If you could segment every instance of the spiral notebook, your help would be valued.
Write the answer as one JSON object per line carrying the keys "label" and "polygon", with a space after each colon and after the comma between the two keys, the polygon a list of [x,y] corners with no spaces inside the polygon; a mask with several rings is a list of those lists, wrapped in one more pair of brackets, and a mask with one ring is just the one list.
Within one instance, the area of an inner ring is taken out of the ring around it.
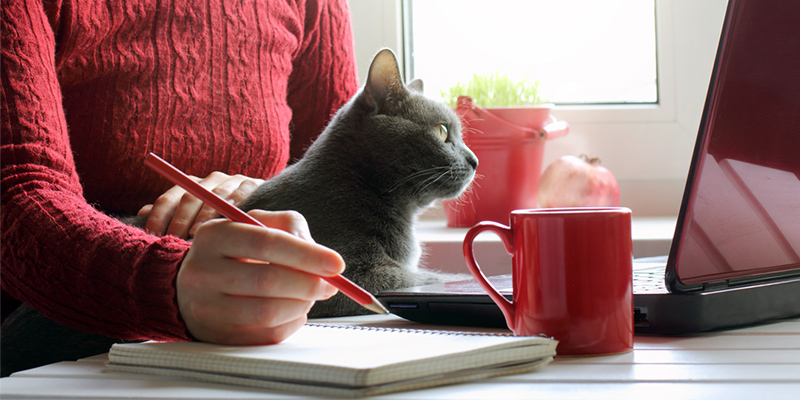
{"label": "spiral notebook", "polygon": [[558,341],[543,337],[515,337],[508,334],[492,334],[351,326],[316,325],[310,323],[280,344],[261,346],[228,346],[196,342],[149,342],[130,344],[116,344],[110,349],[108,368],[117,371],[162,375],[306,394],[343,397],[359,397],[438,386],[503,375],[530,372],[552,362]]}

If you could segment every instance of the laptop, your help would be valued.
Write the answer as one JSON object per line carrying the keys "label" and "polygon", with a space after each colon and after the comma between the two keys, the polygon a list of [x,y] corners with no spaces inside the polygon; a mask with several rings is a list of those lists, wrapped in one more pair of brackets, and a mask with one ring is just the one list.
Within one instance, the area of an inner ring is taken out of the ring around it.
{"label": "laptop", "polygon": [[[730,0],[728,6],[673,241],[668,256],[634,260],[634,324],[636,333],[675,334],[741,326],[767,320],[800,315],[800,37],[796,27],[800,25],[800,2],[777,0]],[[474,280],[396,290],[379,294],[378,298],[391,312],[407,319],[425,323],[496,327],[507,327],[499,309]],[[489,278],[497,288],[511,300],[511,279],[509,275]]]}

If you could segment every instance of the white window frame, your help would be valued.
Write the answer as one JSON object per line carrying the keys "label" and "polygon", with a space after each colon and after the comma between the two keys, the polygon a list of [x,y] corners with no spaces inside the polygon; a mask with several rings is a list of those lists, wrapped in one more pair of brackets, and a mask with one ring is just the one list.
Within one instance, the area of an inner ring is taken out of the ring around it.
{"label": "white window frame", "polygon": [[[713,64],[727,0],[656,0],[656,29],[658,61],[659,99],[658,104],[628,105],[593,105],[558,106],[553,115],[570,123],[570,135],[548,142],[545,151],[544,166],[561,155],[591,153],[603,158],[603,165],[614,173],[620,185],[620,205],[630,207],[636,216],[672,216],[677,215]],[[403,0],[349,0],[354,31],[356,55],[360,77],[363,83],[371,58],[379,48],[388,47],[394,49],[404,66]],[[433,212],[434,217],[442,216]]]}

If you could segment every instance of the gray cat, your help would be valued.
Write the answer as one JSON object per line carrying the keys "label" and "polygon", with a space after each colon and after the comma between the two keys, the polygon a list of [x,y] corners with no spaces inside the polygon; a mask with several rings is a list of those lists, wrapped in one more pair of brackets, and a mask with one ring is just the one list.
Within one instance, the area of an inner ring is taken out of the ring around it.
{"label": "gray cat", "polygon": [[[372,293],[408,286],[459,279],[466,276],[447,274],[419,268],[420,247],[413,234],[413,226],[418,214],[436,199],[458,196],[472,180],[479,161],[460,139],[460,120],[446,105],[423,97],[421,81],[415,80],[404,86],[394,53],[385,48],[373,58],[365,87],[337,112],[330,124],[309,149],[302,159],[259,187],[242,205],[242,209],[296,210],[305,216],[314,240],[342,254],[347,266],[344,275]],[[63,360],[73,360],[107,351],[110,345],[118,340],[71,329],[50,320],[24,304],[4,322],[2,328],[2,376],[24,369]],[[340,293],[330,299],[316,304],[308,316],[325,317],[367,313],[365,309]],[[146,219],[134,218],[123,221],[143,227]]]}
{"label": "gray cat", "polygon": [[[413,225],[419,213],[437,199],[456,197],[469,185],[479,161],[461,140],[459,118],[451,109],[422,95],[422,83],[418,80],[403,84],[394,54],[386,48],[373,58],[365,87],[338,111],[327,128],[307,151],[303,158],[276,177],[262,184],[242,205],[241,209],[296,210],[305,217],[315,241],[338,251],[347,263],[344,275],[373,294],[386,290],[456,279],[458,277],[419,268],[420,247],[413,234]],[[352,315],[364,312],[362,307],[340,294],[329,300],[316,303],[309,317]]]}

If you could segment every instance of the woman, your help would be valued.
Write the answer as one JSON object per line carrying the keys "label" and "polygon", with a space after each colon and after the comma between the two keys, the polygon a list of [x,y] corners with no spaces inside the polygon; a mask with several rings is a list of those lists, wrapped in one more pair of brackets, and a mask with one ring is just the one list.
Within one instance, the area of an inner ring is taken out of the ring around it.
{"label": "woman", "polygon": [[[290,2],[217,0],[164,2],[153,0],[74,2],[67,1],[3,0],[2,7],[2,281],[4,312],[12,299],[23,302],[65,327],[122,340],[198,340],[235,344],[279,342],[302,326],[313,302],[332,296],[336,290],[318,277],[340,273],[344,267],[340,256],[331,250],[313,243],[303,218],[293,213],[252,212],[270,230],[219,220],[205,222],[217,215],[142,165],[145,155],[154,152],[235,203],[245,197],[260,180],[280,172],[290,160],[298,158],[332,115],[357,89],[349,14],[345,0],[299,0]],[[147,231],[123,225],[111,216],[137,214],[148,215]],[[12,351],[6,321],[3,327],[3,375],[7,375]]]}

